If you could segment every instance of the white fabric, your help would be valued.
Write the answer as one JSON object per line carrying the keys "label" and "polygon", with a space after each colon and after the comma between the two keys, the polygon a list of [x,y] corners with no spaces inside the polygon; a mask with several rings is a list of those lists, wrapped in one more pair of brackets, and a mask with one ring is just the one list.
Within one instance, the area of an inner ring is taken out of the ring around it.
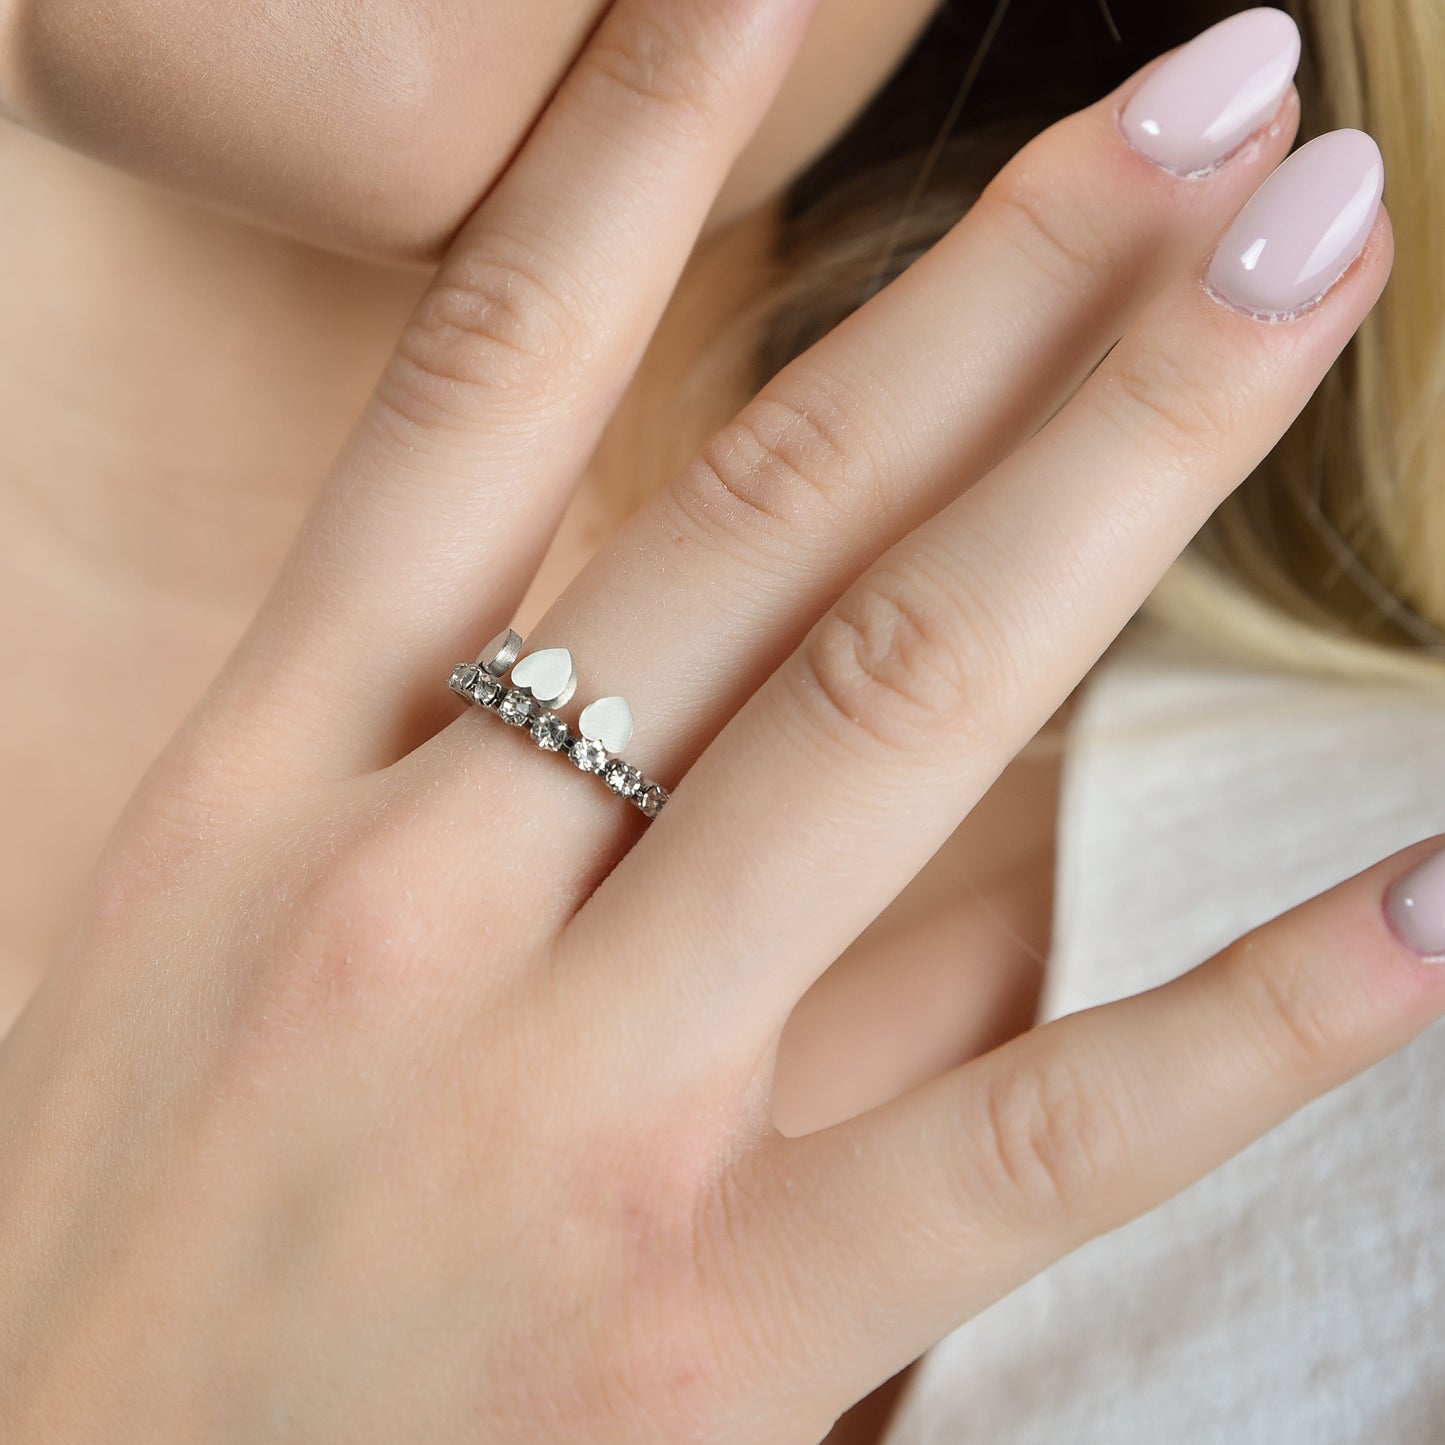
{"label": "white fabric", "polygon": [[[1153,1213],[1079,1251],[942,1342],[920,1365],[885,1445],[1441,1445],[1445,1440],[1445,1031],[1436,1028],[1384,1064],[1304,1111],[1221,1170]],[[1146,633],[1125,637],[1088,684],[1071,736],[1061,807],[1056,929],[1043,1010],[1048,1018],[1123,996],[1179,975],[1246,930],[1386,856],[1445,828],[1445,703],[1416,694],[1233,670],[1190,659]]]}

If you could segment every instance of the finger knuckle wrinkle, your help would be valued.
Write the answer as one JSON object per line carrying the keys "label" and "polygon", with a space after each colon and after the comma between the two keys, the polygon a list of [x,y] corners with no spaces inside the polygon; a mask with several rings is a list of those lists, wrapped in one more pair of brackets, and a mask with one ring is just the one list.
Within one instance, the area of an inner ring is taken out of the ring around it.
{"label": "finger knuckle wrinkle", "polygon": [[1071,288],[1089,284],[1109,273],[1116,265],[1114,247],[1098,222],[1091,217],[1069,188],[1072,184],[1036,178],[1031,171],[1006,167],[984,193],[987,205],[992,206],[1006,228],[1010,241],[1051,279]]}
{"label": "finger knuckle wrinkle", "polygon": [[1179,453],[1209,452],[1227,440],[1237,424],[1241,405],[1230,385],[1218,379],[1218,369],[1186,363],[1161,348],[1109,362],[1103,381],[1104,408],[1120,431],[1137,443],[1140,439]]}
{"label": "finger knuckle wrinkle", "polygon": [[759,531],[788,530],[797,540],[839,516],[860,467],[848,438],[841,406],[821,396],[804,404],[765,394],[712,437],[680,480],[676,501],[693,520],[733,535],[750,538]]}
{"label": "finger knuckle wrinkle", "polygon": [[953,737],[970,732],[980,711],[979,693],[986,685],[968,656],[963,624],[955,607],[930,583],[881,573],[857,583],[817,625],[805,643],[802,658],[806,692],[824,706],[833,725],[861,731],[873,740],[909,752],[941,734]]}
{"label": "finger knuckle wrinkle", "polygon": [[1317,974],[1309,959],[1278,956],[1261,962],[1254,950],[1240,951],[1234,966],[1253,1034],[1270,1068],[1286,1077],[1312,1085],[1338,1068],[1345,1027],[1336,1010],[1329,1007],[1310,980]]}
{"label": "finger knuckle wrinkle", "polygon": [[674,122],[702,115],[719,87],[713,69],[705,60],[694,12],[699,8],[691,0],[615,14],[593,44],[589,60],[590,72],[612,95],[631,107],[664,108]]}
{"label": "finger knuckle wrinkle", "polygon": [[1127,1133],[1103,1086],[1088,1081],[1076,1066],[1058,1059],[1035,1059],[998,1070],[984,1090],[980,1152],[971,1156],[1000,1214],[1007,1220],[1087,1226],[1128,1155]]}
{"label": "finger knuckle wrinkle", "polygon": [[394,406],[424,424],[471,414],[478,393],[497,395],[520,391],[529,400],[585,361],[584,326],[574,307],[534,272],[514,264],[476,260],[462,267],[454,278],[439,281],[426,296],[404,330],[384,383],[384,393]]}

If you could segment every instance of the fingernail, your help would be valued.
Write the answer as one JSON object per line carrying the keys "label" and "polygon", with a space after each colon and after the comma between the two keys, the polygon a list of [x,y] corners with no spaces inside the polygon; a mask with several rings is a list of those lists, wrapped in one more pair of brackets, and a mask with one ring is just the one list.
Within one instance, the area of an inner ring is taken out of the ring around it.
{"label": "fingernail", "polygon": [[1322,135],[1294,152],[1269,176],[1241,212],[1220,243],[1208,273],[1208,285],[1226,301],[1262,318],[1278,319],[1291,315],[1323,297],[1361,253],[1379,210],[1385,169],[1374,139],[1359,130],[1342,129]]}
{"label": "fingernail", "polygon": [[1294,21],[1280,9],[1260,8],[1239,13],[1206,30],[1158,66],[1141,85],[1121,115],[1122,130],[1133,147],[1161,166],[1186,175],[1202,172],[1218,164],[1276,113],[1294,75],[1300,56],[1300,36]]}
{"label": "fingernail", "polygon": [[1445,963],[1445,851],[1441,851],[1398,881],[1389,891],[1385,906],[1387,916],[1395,932],[1406,945],[1428,962]]}

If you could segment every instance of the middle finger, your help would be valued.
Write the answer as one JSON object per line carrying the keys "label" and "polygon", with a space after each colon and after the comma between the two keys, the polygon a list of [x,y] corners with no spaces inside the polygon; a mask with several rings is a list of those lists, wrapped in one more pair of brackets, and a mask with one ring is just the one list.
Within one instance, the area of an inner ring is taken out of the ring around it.
{"label": "middle finger", "polygon": [[[1258,465],[1294,418],[1380,294],[1392,259],[1388,219],[1379,205],[1383,165],[1371,138],[1350,129],[1320,137],[1280,167],[1220,243],[1208,288],[1190,276],[1161,295],[1058,416],[970,491],[893,548],[853,586],[706,752],[661,819],[580,913],[572,936],[583,948],[642,918],[672,945],[662,989],[681,979],[732,1004],[745,993],[750,1008],[736,1013],[750,1045],[784,1019],[799,995],[923,866],[1020,749],[1073,690],[1224,496]],[[604,989],[619,981],[584,969]]]}
{"label": "middle finger", "polygon": [[[1298,33],[1280,11],[1225,21],[1164,62],[1145,82],[1151,94],[1186,85],[1199,113],[1200,50],[1216,94],[1210,114],[1233,113],[1233,129],[1214,137],[1222,156],[1208,174],[1184,176],[1153,162],[1126,140],[1119,118],[1141,87],[1138,79],[1034,140],[1002,171],[955,229],[902,277],[779,375],[588,567],[528,639],[531,649],[566,645],[575,655],[587,694],[630,696],[640,729],[627,758],[664,783],[679,778],[714,734],[789,653],[818,616],[875,557],[990,468],[1058,409],[1165,279],[1189,265],[1288,149],[1298,116],[1290,80],[1298,53]],[[566,815],[565,837],[583,854],[595,853],[598,829],[621,829],[617,806],[598,788],[591,803],[574,795],[575,782],[549,803]],[[480,736],[467,724],[436,741],[449,776],[457,770],[450,749],[475,746]]]}

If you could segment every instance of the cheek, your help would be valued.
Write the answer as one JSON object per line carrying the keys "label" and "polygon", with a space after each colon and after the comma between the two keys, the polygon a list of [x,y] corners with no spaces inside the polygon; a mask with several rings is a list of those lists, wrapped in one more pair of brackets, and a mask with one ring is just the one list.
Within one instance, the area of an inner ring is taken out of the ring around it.
{"label": "cheek", "polygon": [[111,0],[35,0],[21,12],[15,39],[19,118],[34,128],[116,166],[314,244],[388,260],[432,257],[505,164],[596,20],[604,0]]}

